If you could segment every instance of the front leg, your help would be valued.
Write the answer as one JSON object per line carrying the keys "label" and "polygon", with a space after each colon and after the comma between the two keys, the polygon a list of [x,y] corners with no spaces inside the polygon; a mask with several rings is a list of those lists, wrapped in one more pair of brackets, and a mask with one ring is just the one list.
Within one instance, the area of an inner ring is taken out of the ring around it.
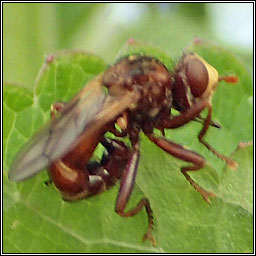
{"label": "front leg", "polygon": [[215,197],[214,193],[210,192],[208,192],[205,190],[200,186],[191,178],[187,172],[190,171],[195,171],[199,170],[205,166],[206,162],[204,158],[198,154],[192,151],[188,150],[184,148],[180,145],[170,141],[164,138],[158,138],[153,134],[147,134],[148,138],[158,146],[165,151],[175,157],[187,162],[189,162],[193,164],[192,166],[186,166],[181,168],[181,172],[193,187],[201,194],[203,198],[206,202],[210,203],[209,197]]}
{"label": "front leg", "polygon": [[208,129],[211,122],[211,116],[212,108],[211,104],[208,104],[207,106],[208,110],[208,114],[204,122],[204,123],[203,127],[198,136],[199,141],[209,150],[218,157],[227,163],[230,167],[234,169],[237,167],[237,163],[231,159],[223,155],[218,152],[207,143],[203,138],[205,135]]}
{"label": "front leg", "polygon": [[199,141],[206,147],[214,154],[218,157],[226,162],[230,167],[234,169],[237,165],[237,163],[231,159],[223,155],[218,152],[207,143],[203,138],[205,135],[210,125],[215,125],[215,124],[211,119],[211,113],[212,109],[211,104],[210,104],[208,99],[204,99],[199,101],[192,106],[188,109],[183,112],[179,115],[172,118],[168,117],[164,119],[155,127],[161,130],[165,128],[170,129],[174,129],[182,126],[186,124],[190,121],[193,120],[198,117],[201,111],[206,108],[208,109],[208,114],[206,118],[204,120],[203,127],[198,136]]}
{"label": "front leg", "polygon": [[154,246],[156,243],[154,236],[152,235],[153,225],[153,218],[152,211],[149,200],[146,198],[142,198],[139,202],[136,207],[126,212],[124,211],[130,197],[133,187],[134,187],[138,166],[140,152],[139,151],[139,140],[134,144],[133,144],[131,156],[129,160],[125,170],[122,177],[121,182],[120,188],[116,203],[115,210],[120,216],[124,217],[128,217],[136,215],[139,212],[145,207],[148,217],[148,229],[142,240],[149,239]]}
{"label": "front leg", "polygon": [[166,116],[168,117],[162,119],[155,127],[161,130],[162,129],[173,129],[178,128],[184,125],[198,117],[198,115],[203,111],[204,107],[205,109],[208,105],[209,98],[205,98],[195,103],[194,105],[182,112],[178,115],[171,118],[170,116]]}
{"label": "front leg", "polygon": [[[201,124],[205,122],[205,118],[201,117],[200,113],[194,120],[193,118],[193,121],[201,123]],[[211,120],[209,125],[216,128],[220,129],[221,127],[222,126],[218,123],[212,120]]]}

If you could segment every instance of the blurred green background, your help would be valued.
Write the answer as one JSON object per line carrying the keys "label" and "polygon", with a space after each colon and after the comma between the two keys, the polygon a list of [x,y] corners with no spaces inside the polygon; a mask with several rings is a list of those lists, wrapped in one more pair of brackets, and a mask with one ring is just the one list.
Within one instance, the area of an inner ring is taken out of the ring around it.
{"label": "blurred green background", "polygon": [[127,39],[132,38],[153,44],[166,51],[172,57],[180,56],[184,47],[195,37],[212,40],[227,47],[243,59],[250,70],[252,69],[253,12],[253,3],[142,3],[49,3],[45,4],[39,3],[3,3],[3,61],[4,81],[15,82],[31,88],[34,84],[38,72],[48,54],[64,49],[82,49],[97,54],[102,57],[109,63],[113,63]]}
{"label": "blurred green background", "polygon": [[[222,180],[220,185],[223,195],[209,207],[178,172],[180,161],[165,155],[145,139],[142,146],[143,155],[137,180],[140,185],[136,187],[131,205],[135,205],[142,192],[148,196],[153,204],[157,226],[156,230],[160,247],[155,249],[143,244],[136,238],[145,226],[146,217],[145,213],[124,221],[113,212],[113,203],[116,199],[117,187],[99,196],[73,204],[64,203],[53,188],[43,189],[46,172],[24,183],[17,185],[8,181],[6,171],[4,186],[5,201],[4,228],[5,239],[4,249],[9,252],[29,252],[33,251],[44,252],[48,250],[52,252],[143,252],[147,251],[154,252],[204,252],[252,252],[252,212],[242,208],[244,202],[252,205],[252,161],[242,156],[246,167],[234,174],[235,183],[226,178]],[[116,4],[68,3],[3,3],[3,63],[4,81],[32,88],[39,71],[49,54],[65,49],[81,49],[101,56],[107,63],[112,64],[118,56],[122,55],[122,48],[128,39],[132,38],[157,46],[176,60],[181,55],[184,48],[196,37],[213,41],[227,48],[241,59],[251,73],[253,65],[253,3],[175,3],[155,4],[141,3],[133,4],[120,3]],[[225,87],[215,94],[214,100],[221,99],[214,110],[215,117],[219,117],[224,126],[221,133],[213,129],[210,142],[224,153],[233,148],[237,141],[246,141],[252,139],[252,97],[248,87],[251,81],[242,69],[242,81],[248,82],[245,86]],[[23,94],[17,96],[16,89],[5,95],[5,135],[5,145],[16,147],[19,142],[15,136],[27,123],[19,122],[21,114],[8,107],[16,99],[13,95],[22,98]],[[199,144],[193,130],[196,126],[179,128],[173,137],[176,142],[181,142],[195,149],[217,166],[216,159]],[[30,118],[38,121],[42,112],[39,108]],[[33,124],[27,129],[23,129],[25,134],[30,132],[35,122],[27,122]],[[243,65],[238,63],[230,63],[231,67],[237,66],[238,71]],[[5,161],[12,151],[5,148]],[[47,94],[43,94],[44,100],[51,103]],[[164,171],[171,170],[170,175],[163,176]],[[162,172],[155,172],[155,165],[159,168]],[[234,110],[234,115],[229,113],[229,109]],[[225,55],[221,55],[218,59],[223,60]],[[252,156],[252,149],[246,156]],[[45,116],[49,117],[49,112],[44,112]],[[214,222],[218,220],[216,229]],[[123,232],[115,232],[121,228]],[[221,95],[231,96],[226,98]]]}

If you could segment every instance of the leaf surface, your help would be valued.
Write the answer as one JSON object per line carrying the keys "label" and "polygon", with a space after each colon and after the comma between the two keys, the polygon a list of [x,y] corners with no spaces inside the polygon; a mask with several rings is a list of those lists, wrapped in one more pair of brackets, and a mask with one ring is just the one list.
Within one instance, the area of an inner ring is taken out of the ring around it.
{"label": "leaf surface", "polygon": [[[3,244],[5,253],[108,253],[153,253],[157,252],[180,253],[196,253],[253,252],[252,175],[252,162],[253,156],[252,145],[236,148],[240,142],[252,140],[253,133],[252,96],[252,80],[242,62],[226,50],[207,42],[190,45],[190,50],[197,52],[218,70],[220,74],[236,73],[241,81],[235,85],[229,85],[222,82],[213,97],[213,119],[222,125],[222,129],[210,128],[205,139],[221,153],[229,155],[233,152],[232,158],[240,164],[235,172],[225,167],[222,162],[206,150],[196,139],[202,124],[191,122],[180,129],[167,131],[167,138],[185,145],[204,156],[209,164],[203,169],[190,175],[200,184],[217,195],[210,205],[204,202],[199,193],[194,190],[179,171],[185,163],[163,152],[141,134],[141,158],[135,187],[128,208],[134,207],[142,196],[149,197],[154,215],[157,246],[153,247],[149,242],[142,243],[142,238],[147,226],[147,219],[145,210],[132,218],[122,218],[113,211],[118,191],[118,185],[103,193],[85,200],[71,203],[63,201],[54,186],[44,186],[48,174],[44,171],[23,183],[15,183],[8,180],[8,169],[18,150],[49,117],[50,105],[56,101],[67,101],[73,96],[91,79],[106,69],[106,64],[96,56],[81,52],[67,52],[51,55],[39,74],[33,93],[24,88],[9,84],[4,87],[4,126],[3,157],[4,161],[3,186],[4,207],[3,216]],[[167,65],[173,66],[171,58],[146,45],[139,45],[135,50],[128,47],[128,52],[150,54],[149,48],[154,52],[153,56],[158,57]]]}

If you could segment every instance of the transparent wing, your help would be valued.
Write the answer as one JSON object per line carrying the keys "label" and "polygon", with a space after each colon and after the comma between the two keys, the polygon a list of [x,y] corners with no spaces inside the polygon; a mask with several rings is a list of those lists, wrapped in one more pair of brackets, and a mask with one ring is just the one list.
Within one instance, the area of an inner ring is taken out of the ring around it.
{"label": "transparent wing", "polygon": [[61,115],[49,123],[35,135],[32,138],[25,146],[18,155],[11,167],[9,173],[9,179],[16,181],[20,181],[28,178],[34,175],[55,161],[63,156],[76,146],[79,140],[80,135],[85,139],[90,136],[93,136],[93,132],[96,129],[100,129],[107,123],[116,118],[119,114],[138,100],[138,96],[133,92],[128,92],[124,95],[119,97],[112,97],[105,93],[102,84],[102,76],[100,75],[85,86],[64,108]]}

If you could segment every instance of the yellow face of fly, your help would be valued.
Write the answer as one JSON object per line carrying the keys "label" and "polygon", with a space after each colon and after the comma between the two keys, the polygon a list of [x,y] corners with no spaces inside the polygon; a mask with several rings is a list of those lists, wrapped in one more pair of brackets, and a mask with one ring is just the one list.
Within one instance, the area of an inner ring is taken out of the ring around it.
{"label": "yellow face of fly", "polygon": [[202,58],[199,55],[195,54],[194,53],[195,58],[199,59],[205,66],[207,70],[208,74],[208,84],[207,88],[202,96],[204,97],[204,96],[208,97],[212,95],[212,94],[215,90],[217,88],[219,79],[219,75],[216,69],[208,63]]}

